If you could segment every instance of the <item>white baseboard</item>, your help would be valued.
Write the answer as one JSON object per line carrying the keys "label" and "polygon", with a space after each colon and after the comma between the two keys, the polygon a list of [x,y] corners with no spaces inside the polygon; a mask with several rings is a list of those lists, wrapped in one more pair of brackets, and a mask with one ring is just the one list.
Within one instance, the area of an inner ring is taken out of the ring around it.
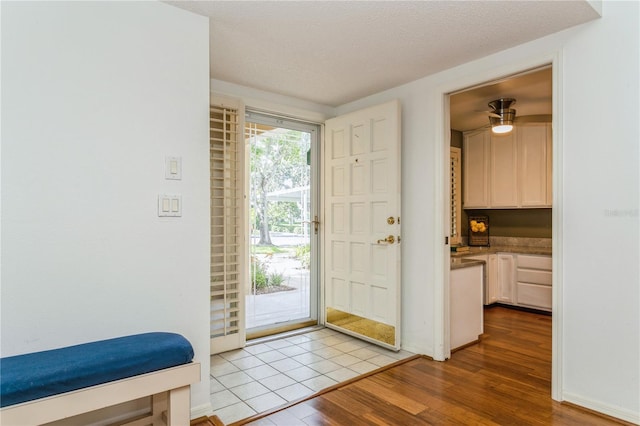
{"label": "white baseboard", "polygon": [[209,416],[213,413],[213,409],[211,404],[210,402],[196,407],[192,407],[190,413],[191,419],[193,419],[204,416]]}
{"label": "white baseboard", "polygon": [[564,392],[563,395],[563,400],[600,413],[636,424],[640,425],[640,413],[631,411],[624,408],[610,405],[574,394]]}

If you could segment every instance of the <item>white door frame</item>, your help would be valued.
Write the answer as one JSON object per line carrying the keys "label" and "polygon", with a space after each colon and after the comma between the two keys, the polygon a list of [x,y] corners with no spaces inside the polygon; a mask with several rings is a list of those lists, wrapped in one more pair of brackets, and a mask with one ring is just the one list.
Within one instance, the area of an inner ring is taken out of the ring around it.
{"label": "white door frame", "polygon": [[435,193],[436,202],[435,211],[435,227],[434,250],[435,280],[433,309],[434,313],[434,342],[433,355],[435,360],[444,360],[450,357],[449,336],[449,290],[450,252],[445,245],[445,239],[449,234],[449,183],[448,178],[450,135],[449,94],[457,91],[551,64],[552,68],[552,107],[553,167],[552,172],[553,184],[552,235],[553,268],[552,277],[553,282],[552,295],[552,358],[551,398],[562,401],[563,330],[562,293],[563,235],[562,231],[563,217],[562,151],[563,141],[563,94],[562,85],[563,67],[561,51],[554,51],[548,54],[528,59],[460,77],[438,87],[432,99],[436,122],[440,122],[443,126],[435,126],[435,157],[441,159],[434,169]]}

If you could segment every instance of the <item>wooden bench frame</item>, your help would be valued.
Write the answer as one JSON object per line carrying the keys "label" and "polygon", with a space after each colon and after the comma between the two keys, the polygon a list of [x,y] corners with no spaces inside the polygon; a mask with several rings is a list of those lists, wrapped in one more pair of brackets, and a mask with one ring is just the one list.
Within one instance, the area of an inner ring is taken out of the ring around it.
{"label": "wooden bench frame", "polygon": [[32,426],[66,418],[122,403],[150,396],[152,397],[150,413],[133,419],[128,423],[119,422],[118,424],[131,426],[152,425],[184,426],[190,423],[190,384],[200,382],[200,362],[181,365],[69,392],[5,407],[0,410],[0,423],[4,425],[18,426],[27,425]]}

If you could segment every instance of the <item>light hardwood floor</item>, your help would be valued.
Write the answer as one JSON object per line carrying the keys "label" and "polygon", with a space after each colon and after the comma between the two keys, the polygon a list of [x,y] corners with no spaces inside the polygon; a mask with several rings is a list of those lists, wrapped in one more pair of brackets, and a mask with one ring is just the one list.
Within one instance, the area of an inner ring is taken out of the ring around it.
{"label": "light hardwood floor", "polygon": [[588,411],[572,405],[555,402],[550,397],[551,361],[551,316],[519,311],[501,307],[485,309],[485,334],[479,343],[455,352],[449,361],[436,362],[424,357],[410,361],[261,417],[249,419],[235,424],[266,425],[467,425],[625,425],[629,424]]}

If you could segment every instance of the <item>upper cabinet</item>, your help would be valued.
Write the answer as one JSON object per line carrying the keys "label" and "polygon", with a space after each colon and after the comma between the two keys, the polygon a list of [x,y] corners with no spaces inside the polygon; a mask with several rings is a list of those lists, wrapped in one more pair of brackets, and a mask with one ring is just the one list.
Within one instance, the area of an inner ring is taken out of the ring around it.
{"label": "upper cabinet", "polygon": [[464,133],[463,146],[463,208],[489,205],[489,186],[490,140],[489,133],[485,131],[477,131]]}
{"label": "upper cabinet", "polygon": [[520,203],[522,207],[551,207],[551,188],[551,126],[547,124],[529,124],[519,127],[517,131],[520,185]]}
{"label": "upper cabinet", "polygon": [[468,209],[507,208],[535,208],[552,207],[551,182],[551,126],[547,123],[530,123],[517,125],[512,132],[506,135],[494,135],[488,129],[464,133],[463,147],[463,208]]}
{"label": "upper cabinet", "polygon": [[489,206],[497,208],[514,208],[518,207],[518,176],[517,153],[517,140],[513,131],[507,134],[490,134],[490,161],[489,168],[490,172],[489,183],[489,187],[490,201]]}

